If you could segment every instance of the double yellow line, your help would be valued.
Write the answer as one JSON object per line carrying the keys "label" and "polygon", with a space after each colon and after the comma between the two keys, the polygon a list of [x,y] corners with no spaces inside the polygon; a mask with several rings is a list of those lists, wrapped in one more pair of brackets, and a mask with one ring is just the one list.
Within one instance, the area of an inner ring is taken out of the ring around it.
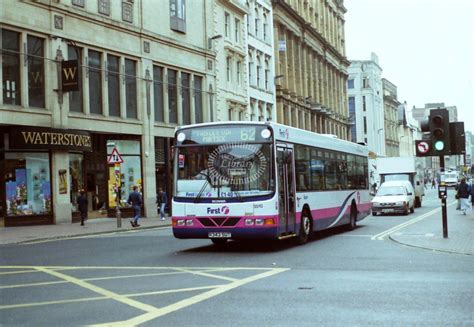
{"label": "double yellow line", "polygon": [[[408,226],[416,223],[442,210],[440,209],[442,208],[436,208],[420,216],[403,223],[399,225],[393,227],[387,230],[375,235],[371,237],[371,240],[382,240],[386,237],[393,233],[402,229]],[[448,207],[455,204],[457,200],[447,204]]]}

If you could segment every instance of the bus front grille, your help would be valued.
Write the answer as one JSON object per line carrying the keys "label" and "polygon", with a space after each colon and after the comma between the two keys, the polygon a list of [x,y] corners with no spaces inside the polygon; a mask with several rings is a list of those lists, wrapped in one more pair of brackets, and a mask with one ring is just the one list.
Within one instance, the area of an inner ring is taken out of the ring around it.
{"label": "bus front grille", "polygon": [[223,218],[198,218],[198,220],[203,226],[208,227],[222,227],[220,226],[230,227],[234,226],[239,222],[240,218],[232,217],[229,218],[225,217]]}

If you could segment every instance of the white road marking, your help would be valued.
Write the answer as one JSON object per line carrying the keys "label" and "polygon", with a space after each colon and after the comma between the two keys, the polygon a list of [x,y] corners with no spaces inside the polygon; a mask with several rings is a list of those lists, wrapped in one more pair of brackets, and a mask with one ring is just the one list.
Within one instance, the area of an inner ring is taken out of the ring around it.
{"label": "white road marking", "polygon": [[[403,223],[399,225],[393,227],[387,230],[375,235],[371,237],[371,240],[382,240],[389,235],[404,228],[408,226],[416,223],[442,210],[440,209],[442,208],[436,208],[420,216]],[[448,207],[453,205],[457,203],[457,200],[451,203],[447,204]]]}

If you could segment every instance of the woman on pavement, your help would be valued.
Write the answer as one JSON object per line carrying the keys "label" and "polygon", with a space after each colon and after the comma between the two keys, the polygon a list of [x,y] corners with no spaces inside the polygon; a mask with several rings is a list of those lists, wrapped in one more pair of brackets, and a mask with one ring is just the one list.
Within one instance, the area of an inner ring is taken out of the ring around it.
{"label": "woman on pavement", "polygon": [[474,182],[471,178],[470,192],[469,192],[471,197],[472,209],[474,213],[474,186],[473,184]]}
{"label": "woman on pavement", "polygon": [[464,215],[466,214],[467,209],[469,209],[470,205],[469,201],[470,189],[469,185],[466,183],[466,179],[462,178],[460,183],[458,187],[457,194],[458,198],[460,201],[461,206],[460,208]]}

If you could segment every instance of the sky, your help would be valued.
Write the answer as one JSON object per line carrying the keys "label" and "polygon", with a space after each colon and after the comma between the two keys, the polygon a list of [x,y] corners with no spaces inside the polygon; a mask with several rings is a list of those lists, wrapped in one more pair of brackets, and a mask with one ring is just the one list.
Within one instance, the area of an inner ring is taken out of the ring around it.
{"label": "sky", "polygon": [[456,106],[458,111],[458,121],[465,121],[465,130],[474,131],[474,0],[343,0],[346,8],[345,21],[346,55],[349,60],[370,60],[371,52],[376,53],[379,59],[379,65],[382,69],[382,77],[397,85],[398,99],[401,102],[407,101],[408,108],[417,107],[424,107],[425,103],[435,103],[444,102],[446,106]]}

